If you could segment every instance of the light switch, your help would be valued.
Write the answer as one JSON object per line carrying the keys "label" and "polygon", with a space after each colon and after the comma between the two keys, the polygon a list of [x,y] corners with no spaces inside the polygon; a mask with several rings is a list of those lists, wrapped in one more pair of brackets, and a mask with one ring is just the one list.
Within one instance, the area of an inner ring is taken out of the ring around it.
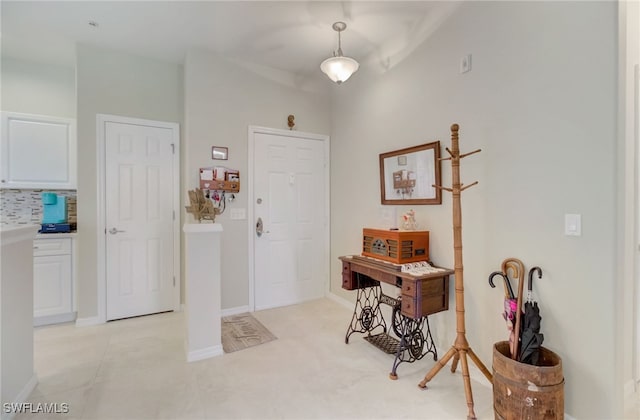
{"label": "light switch", "polygon": [[581,236],[581,214],[565,214],[565,236]]}
{"label": "light switch", "polygon": [[472,55],[470,54],[466,54],[468,55],[463,56],[460,61],[460,67],[459,72],[460,74],[465,73],[471,71],[471,61]]}
{"label": "light switch", "polygon": [[233,208],[231,209],[230,218],[233,220],[245,220],[246,218],[246,209],[244,208]]}

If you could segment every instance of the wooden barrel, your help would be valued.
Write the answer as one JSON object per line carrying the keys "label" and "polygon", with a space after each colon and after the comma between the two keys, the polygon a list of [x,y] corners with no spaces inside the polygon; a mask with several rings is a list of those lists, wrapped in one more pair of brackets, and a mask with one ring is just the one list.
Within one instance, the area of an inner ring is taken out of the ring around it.
{"label": "wooden barrel", "polygon": [[537,420],[564,419],[564,380],[562,370],[562,362],[560,357],[548,349],[541,347],[540,354],[540,366],[535,366],[522,363],[511,359],[508,341],[501,341],[494,344],[493,357],[493,391],[495,419],[504,420],[519,420],[526,419]]}

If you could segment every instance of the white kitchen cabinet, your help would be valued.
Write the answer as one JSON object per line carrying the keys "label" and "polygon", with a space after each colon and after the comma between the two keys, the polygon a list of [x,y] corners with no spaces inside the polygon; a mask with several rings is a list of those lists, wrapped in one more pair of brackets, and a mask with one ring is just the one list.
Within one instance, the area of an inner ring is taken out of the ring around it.
{"label": "white kitchen cabinet", "polygon": [[71,321],[75,319],[74,296],[73,243],[74,239],[70,237],[61,237],[42,238],[42,234],[34,243],[34,325],[43,325]]}
{"label": "white kitchen cabinet", "polygon": [[76,128],[75,119],[7,112],[1,112],[2,137],[0,152],[1,169],[0,178],[0,188],[27,189],[76,189],[77,183],[77,165]]}

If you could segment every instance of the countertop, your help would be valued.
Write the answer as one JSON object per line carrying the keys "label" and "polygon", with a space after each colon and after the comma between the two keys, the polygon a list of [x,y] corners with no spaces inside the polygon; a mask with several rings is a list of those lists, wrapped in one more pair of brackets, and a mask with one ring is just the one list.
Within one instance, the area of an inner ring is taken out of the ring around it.
{"label": "countertop", "polygon": [[77,231],[71,231],[73,232],[63,233],[39,233],[36,235],[36,239],[44,239],[65,238],[76,238],[77,236]]}
{"label": "countertop", "polygon": [[0,228],[0,241],[3,246],[7,245],[24,240],[33,240],[35,236],[38,229],[38,225],[2,225]]}

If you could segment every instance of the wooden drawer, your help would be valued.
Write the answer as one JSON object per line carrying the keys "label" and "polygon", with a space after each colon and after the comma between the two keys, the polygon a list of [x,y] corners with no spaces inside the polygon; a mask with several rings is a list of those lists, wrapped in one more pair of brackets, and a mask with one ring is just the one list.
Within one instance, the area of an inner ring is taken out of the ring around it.
{"label": "wooden drawer", "polygon": [[422,317],[448,309],[448,297],[444,295],[433,296],[424,298],[412,299],[409,298],[404,294],[401,305],[401,313],[404,315],[414,319],[418,319]]}
{"label": "wooden drawer", "polygon": [[342,272],[343,276],[347,274],[351,274],[351,267],[350,263],[342,261]]}
{"label": "wooden drawer", "polygon": [[442,276],[442,278],[434,279],[428,282],[423,282],[421,285],[421,295],[426,296],[439,295],[444,293],[444,286],[445,280]]}
{"label": "wooden drawer", "polygon": [[34,239],[33,252],[34,257],[42,256],[57,255],[67,255],[71,254],[71,238],[54,238],[48,239]]}
{"label": "wooden drawer", "polygon": [[377,286],[379,283],[375,280],[367,276],[361,275],[359,277],[358,273],[352,272],[349,274],[343,274],[342,279],[342,288],[346,290],[354,290],[359,288],[363,288]]}
{"label": "wooden drawer", "polygon": [[343,273],[342,278],[342,288],[346,290],[352,290],[356,289],[355,281],[352,278],[352,277],[351,273],[347,274]]}
{"label": "wooden drawer", "polygon": [[402,298],[401,313],[407,316],[415,319],[449,309],[448,308],[449,293],[448,286],[448,281],[449,275],[443,277],[419,280],[404,279],[402,287]]}
{"label": "wooden drawer", "polygon": [[424,297],[427,296],[440,295],[445,293],[445,277],[442,278],[423,280],[403,279],[402,289],[401,294],[415,298],[420,296]]}
{"label": "wooden drawer", "polygon": [[420,287],[419,283],[418,283],[414,280],[410,280],[405,278],[403,281],[401,290],[401,294],[407,296],[411,298],[416,298],[418,295]]}

